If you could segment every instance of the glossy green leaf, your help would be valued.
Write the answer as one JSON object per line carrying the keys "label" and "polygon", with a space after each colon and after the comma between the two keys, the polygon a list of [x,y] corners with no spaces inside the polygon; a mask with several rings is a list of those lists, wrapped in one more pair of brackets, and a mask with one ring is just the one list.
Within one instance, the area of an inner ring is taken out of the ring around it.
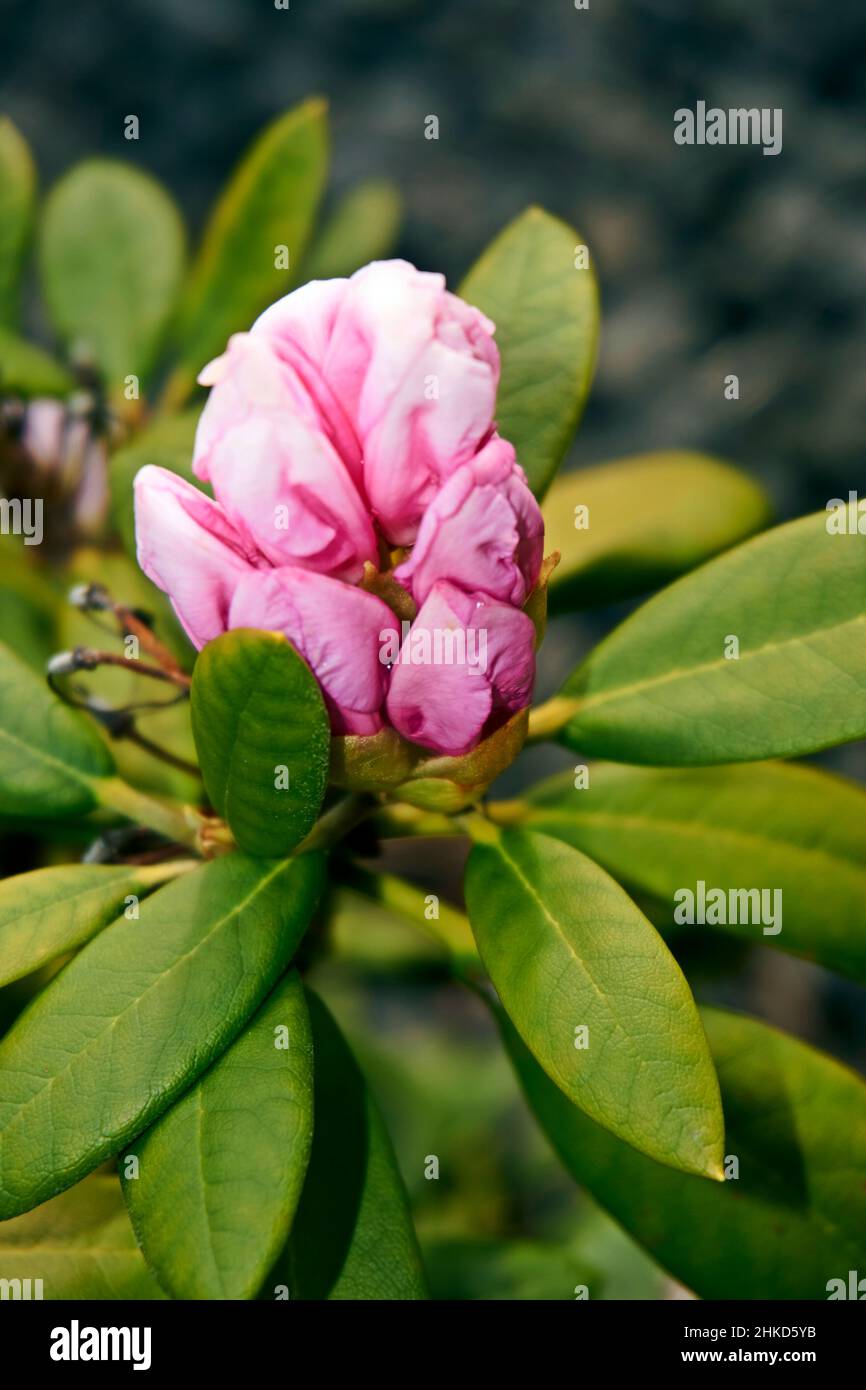
{"label": "glossy green leaf", "polygon": [[316,237],[313,247],[304,262],[302,279],[306,281],[349,276],[362,266],[385,257],[390,253],[398,237],[402,216],[402,199],[396,187],[387,180],[371,179],[353,187],[340,201]]}
{"label": "glossy green leaf", "polygon": [[559,551],[561,559],[551,578],[548,593],[551,614],[612,602],[664,585],[760,529],[769,519],[769,505],[763,490],[743,474],[725,464],[706,456],[678,450],[646,454],[558,476],[544,501],[545,552]]}
{"label": "glossy green leaf", "polygon": [[[301,265],[327,174],[327,105],[320,99],[311,99],[281,116],[265,129],[242,159],[214,209],[189,280],[180,323],[181,368],[171,389],[171,396],[181,400],[203,366],[223,350],[231,333],[248,330],[258,313],[290,289],[294,268]],[[288,249],[289,268],[278,268],[280,247]]]}
{"label": "glossy green leaf", "polygon": [[116,452],[110,460],[110,484],[112,517],[128,554],[135,559],[136,551],[133,482],[139,470],[149,464],[168,469],[209,495],[211,491],[194,476],[191,466],[193,447],[199,411],[195,409],[157,419],[135,437],[131,443]]}
{"label": "glossy green leaf", "polygon": [[108,749],[93,727],[51,693],[45,682],[7,648],[0,646],[0,814],[18,817],[58,816],[89,812],[96,804],[95,779],[111,775],[114,766]]}
{"label": "glossy green leaf", "polygon": [[433,1299],[439,1300],[480,1301],[574,1301],[576,1297],[598,1296],[603,1288],[603,1278],[569,1247],[538,1241],[447,1237],[424,1243],[424,1255]]}
{"label": "glossy green leaf", "polygon": [[571,1101],[635,1147],[672,1166],[714,1177],[721,1176],[723,1124],[715,1075],[700,1020],[685,979],[660,937],[619,885],[588,858],[553,838],[528,831],[508,829],[473,847],[466,870],[466,903],[481,957],[504,1006],[531,1052]]}
{"label": "glossy green leaf", "polygon": [[29,1008],[0,1043],[0,1220],[20,1213],[68,1187],[143,1130],[225,1050],[286,967],[305,928],[320,887],[322,864],[316,855],[271,864],[233,855],[217,859],[160,890],[141,905],[140,920],[119,919],[90,942]]}
{"label": "glossy green leaf", "polygon": [[[561,694],[575,703],[575,712],[561,735],[568,746],[588,754],[627,762],[663,765],[701,765],[799,755],[866,736],[866,550],[859,535],[830,535],[823,512],[769,531],[722,556],[658,594],[616,629],[567,681]],[[725,656],[737,638],[739,659]]]}
{"label": "glossy green leaf", "polygon": [[23,977],[48,962],[82,945],[126,910],[128,897],[143,898],[167,874],[164,868],[128,865],[66,864],[39,869],[9,877],[0,882],[0,986]]}
{"label": "glossy green leaf", "polygon": [[[707,889],[781,891],[779,923],[736,921],[717,929],[799,954],[866,983],[866,792],[859,786],[813,768],[782,764],[759,764],[707,769],[650,769],[611,764],[593,764],[588,788],[575,790],[571,773],[549,779],[529,792],[526,825],[568,842],[600,863],[630,890],[656,901],[666,925],[674,926],[675,892],[704,883]],[[737,919],[748,914],[737,905]],[[775,913],[772,895],[766,902]]]}
{"label": "glossy green leaf", "polygon": [[475,263],[460,287],[459,294],[490,317],[496,326],[496,341],[501,357],[501,375],[496,408],[499,432],[513,444],[535,494],[542,497],[566,451],[582,414],[594,371],[599,321],[598,292],[593,269],[575,267],[582,239],[574,229],[539,208],[531,207],[504,229]]}
{"label": "glossy green leaf", "polygon": [[5,328],[0,327],[0,393],[27,399],[35,397],[62,397],[71,393],[74,388],[74,382],[69,372],[45,352]]}
{"label": "glossy green leaf", "polygon": [[426,1298],[426,1285],[406,1192],[384,1123],[351,1051],[322,1001],[308,990],[315,1063],[314,1137],[309,1169],[287,1248],[262,1290],[262,1298],[279,1297],[286,1286],[292,1297],[304,1300],[413,1300]]}
{"label": "glossy green leaf", "polygon": [[635,1152],[570,1105],[539,1068],[506,1020],[504,1027],[507,1046],[533,1110],[566,1167],[661,1264],[703,1299],[827,1299],[829,1281],[866,1266],[866,1088],[861,1078],[831,1058],[755,1020],[707,1008],[702,1013],[718,1071],[726,1119],[726,1167],[733,1174],[732,1158],[738,1159],[739,1176],[718,1184],[677,1173]]}
{"label": "glossy green leaf", "polygon": [[302,1186],[309,1157],[313,1122],[313,1058],[310,1026],[301,979],[294,972],[277,987],[238,1038],[205,1074],[122,1158],[121,1172],[131,1173],[130,1156],[138,1157],[138,1174],[124,1181],[124,1194],[142,1249],[166,1290],[176,1299],[252,1299],[285,1242]]}
{"label": "glossy green leaf", "polygon": [[0,116],[0,324],[15,324],[18,315],[19,279],[35,205],[37,179],[35,166],[28,144],[8,117]]}
{"label": "glossy green leaf", "polygon": [[[143,1260],[123,1203],[117,1177],[95,1173],[69,1191],[19,1217],[0,1224],[0,1279],[42,1279],[42,1297],[46,1300],[108,1300],[157,1301],[166,1297]],[[31,1297],[36,1295],[31,1281]]]}
{"label": "glossy green leaf", "polygon": [[192,690],[192,725],[205,785],[214,808],[227,821],[240,847],[250,854],[270,856],[286,853],[302,840],[314,823],[327,785],[330,734],[329,723],[319,685],[305,662],[281,634],[236,628],[208,644],[196,662]]}
{"label": "glossy green leaf", "polygon": [[58,333],[73,351],[91,359],[120,398],[127,375],[145,376],[152,366],[180,290],[184,267],[184,228],[175,204],[160,184],[137,168],[118,161],[93,158],[73,168],[52,190],[45,205],[39,252],[44,298]]}

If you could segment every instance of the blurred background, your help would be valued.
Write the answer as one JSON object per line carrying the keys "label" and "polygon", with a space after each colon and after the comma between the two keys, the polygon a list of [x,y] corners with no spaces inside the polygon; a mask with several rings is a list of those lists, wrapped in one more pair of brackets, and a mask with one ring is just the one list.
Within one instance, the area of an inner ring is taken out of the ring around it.
{"label": "blurred background", "polygon": [[[766,483],[782,520],[864,489],[866,298],[866,10],[859,0],[764,0],[593,0],[581,11],[569,0],[314,0],[291,0],[286,10],[267,0],[1,1],[0,101],[33,146],[44,185],[93,152],[134,160],[166,182],[197,230],[232,165],[265,122],[309,94],[322,93],[332,105],[333,197],[366,176],[391,178],[406,202],[398,253],[457,282],[489,238],[528,203],[537,201],[579,227],[594,256],[602,291],[603,326],[597,379],[569,467],[667,446],[698,449],[731,460]],[[398,987],[381,963],[400,950],[383,922],[383,960],[350,929],[343,958],[323,972],[323,982],[376,1076],[441,1290],[499,1286],[554,1297],[588,1265],[603,1296],[670,1296],[649,1262],[573,1191],[530,1126],[479,1007],[447,985],[435,958],[416,960]],[[778,952],[735,945],[688,942],[698,995],[755,1012],[863,1067],[866,1063],[866,1019],[859,990]],[[673,142],[673,112],[702,100],[717,106],[782,107],[783,152],[766,158],[759,147],[678,147]],[[629,606],[554,623],[543,653],[540,694],[545,695]],[[456,880],[452,847],[432,848],[419,875],[416,846],[401,865],[423,885]],[[861,744],[826,756],[824,764],[866,782],[866,752]],[[569,764],[568,756],[549,749],[526,762],[531,776]],[[495,1242],[505,1235],[526,1239],[526,1249],[503,1270]],[[489,1240],[468,1262],[456,1260],[445,1238]],[[131,112],[141,119],[138,143],[123,140],[123,121]],[[732,371],[740,378],[740,400],[725,401],[722,380]],[[564,1265],[536,1249],[539,1240],[556,1242]],[[440,1180],[423,1177],[429,1154],[440,1156]],[[424,139],[426,116],[439,118],[439,140]],[[515,772],[505,779],[506,795],[520,785]]]}

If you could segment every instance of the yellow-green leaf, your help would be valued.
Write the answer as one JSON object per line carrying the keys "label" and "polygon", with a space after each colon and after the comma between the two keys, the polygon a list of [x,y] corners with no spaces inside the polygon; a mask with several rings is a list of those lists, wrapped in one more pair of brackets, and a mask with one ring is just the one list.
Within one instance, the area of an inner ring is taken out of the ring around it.
{"label": "yellow-green leaf", "polygon": [[466,903],[481,957],[504,1006],[527,1046],[557,1086],[592,1118],[644,1153],[685,1171],[721,1178],[723,1122],[715,1073],[696,1008],[684,976],[659,935],[624,892],[602,869],[571,847],[545,835],[522,830],[492,831],[473,847],[466,869]]}
{"label": "yellow-green leaf", "polygon": [[[699,881],[726,894],[725,920],[716,930],[796,953],[866,983],[866,791],[859,785],[810,767],[771,763],[703,769],[652,769],[600,763],[589,767],[589,785],[576,791],[572,772],[552,778],[529,791],[523,824],[575,846],[601,864],[629,890],[659,905],[654,921],[674,927],[675,893],[684,888],[696,893]],[[743,896],[763,892],[774,921],[764,920],[764,903]]]}
{"label": "yellow-green leaf", "polygon": [[171,870],[152,866],[79,864],[49,866],[9,877],[0,882],[0,986],[23,977],[59,956],[80,946],[113,920],[135,901],[144,896],[164,877],[171,876]]}
{"label": "yellow-green leaf", "polygon": [[96,782],[113,773],[113,760],[103,740],[85,718],[61,702],[35,673],[7,648],[0,646],[0,815],[46,817],[86,813],[97,804]]}
{"label": "yellow-green leaf", "polygon": [[573,715],[561,735],[569,747],[594,756],[655,765],[704,765],[800,755],[866,736],[866,546],[860,534],[833,534],[825,511],[770,530],[704,565],[649,600],[599,645],[563,686],[562,697],[573,702]]}
{"label": "yellow-green leaf", "polygon": [[561,558],[549,581],[548,597],[550,613],[609,603],[664,585],[761,528],[769,518],[769,504],[761,487],[729,465],[699,454],[666,450],[567,473],[558,477],[544,500],[545,552],[558,551]]}
{"label": "yellow-green leaf", "polygon": [[0,1278],[31,1281],[31,1297],[37,1297],[32,1280],[42,1279],[41,1295],[45,1300],[154,1301],[165,1297],[140,1252],[123,1203],[117,1177],[95,1173],[70,1190],[30,1212],[0,1224]]}

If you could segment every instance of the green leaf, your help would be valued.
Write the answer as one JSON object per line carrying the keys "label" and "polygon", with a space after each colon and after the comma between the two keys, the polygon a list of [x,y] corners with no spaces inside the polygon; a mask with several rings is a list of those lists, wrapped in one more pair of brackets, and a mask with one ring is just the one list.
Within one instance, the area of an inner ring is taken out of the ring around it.
{"label": "green leaf", "polygon": [[133,484],[136,474],[145,465],[152,464],[169,470],[210,495],[210,489],[201,483],[192,472],[191,462],[196,428],[200,412],[196,408],[177,414],[158,418],[134,438],[133,442],[116,452],[110,460],[110,483],[112,518],[127,552],[134,560],[136,551]]}
{"label": "green leaf", "polygon": [[264,1287],[262,1297],[275,1297],[281,1286],[288,1286],[292,1297],[304,1300],[412,1300],[426,1298],[425,1281],[407,1195],[383,1120],[348,1045],[321,1000],[307,990],[315,1059],[314,1139],[308,1172],[287,1248]]}
{"label": "green leaf", "polygon": [[[828,534],[825,512],[774,529],[718,558],[651,599],[614,631],[567,681],[562,693],[576,708],[561,737],[568,746],[588,754],[628,762],[667,765],[701,765],[801,755],[866,735],[866,550],[860,536]],[[726,658],[732,636],[739,641],[739,659]]]}
{"label": "green leaf", "polygon": [[72,864],[48,867],[8,877],[0,883],[0,986],[23,977],[52,960],[82,945],[125,910],[127,896],[144,897],[164,877],[171,874],[171,869],[121,865]]}
{"label": "green leaf", "polygon": [[7,648],[0,646],[0,814],[21,818],[84,814],[96,805],[96,780],[111,775],[114,765],[108,749],[93,727],[51,693],[45,682]]}
{"label": "green leaf", "polygon": [[0,1043],[0,1220],[20,1213],[69,1186],[142,1131],[228,1046],[290,961],[319,892],[322,867],[317,856],[268,864],[233,855],[217,859],[162,889],[142,904],[139,921],[121,918],[91,941],[32,1004]]}
{"label": "green leaf", "polygon": [[313,1063],[311,1030],[301,980],[294,972],[279,985],[238,1038],[210,1069],[123,1157],[122,1170],[126,1174],[131,1153],[139,1159],[139,1175],[122,1183],[128,1208],[146,1258],[174,1299],[252,1299],[285,1242],[304,1179],[313,1134]]}
{"label": "green leaf", "polygon": [[15,538],[6,536],[0,559],[0,591],[2,595],[0,606],[0,641],[25,661],[42,679],[48,658],[57,650],[56,622],[63,591],[39,569],[30,556],[31,547],[15,543]]}
{"label": "green leaf", "polygon": [[655,930],[621,888],[603,870],[575,850],[547,836],[524,830],[491,831],[491,839],[472,848],[465,875],[467,908],[483,962],[507,1012],[535,1057],[571,1101],[633,1146],[672,1166],[720,1178],[723,1128],[717,1083],[700,1021],[685,978]]}
{"label": "green leaf", "polygon": [[302,840],[314,824],[327,784],[330,733],[327,713],[318,683],[307,665],[282,634],[235,628],[207,645],[196,662],[192,690],[192,725],[206,788],[214,809],[227,821],[240,847],[250,854],[268,856],[286,853]]}
{"label": "green leaf", "polygon": [[398,237],[403,213],[402,199],[396,187],[387,180],[372,179],[359,184],[344,196],[325,223],[303,265],[302,280],[327,279],[349,276],[367,263],[384,258],[390,253]]}
{"label": "green leaf", "polygon": [[0,327],[0,393],[26,399],[49,396],[66,396],[73,391],[75,382],[66,369],[41,349],[20,338],[5,328]]}
{"label": "green leaf", "polygon": [[160,184],[133,166],[115,160],[91,159],[73,168],[52,190],[45,205],[39,251],[44,296],[57,332],[73,351],[91,358],[120,399],[127,375],[145,376],[152,367],[179,292],[184,268],[184,228],[175,204]]}
{"label": "green leaf", "polygon": [[[205,363],[223,351],[230,334],[248,329],[256,316],[291,287],[294,267],[301,265],[325,181],[327,170],[327,106],[321,99],[308,100],[271,123],[245,154],[214,209],[189,280],[180,322],[181,364],[170,392],[170,400],[182,399]],[[288,247],[290,269],[276,269],[277,247]]]}
{"label": "green leaf", "polygon": [[539,208],[531,207],[504,229],[476,262],[459,289],[460,296],[486,313],[496,325],[496,341],[501,357],[501,375],[496,410],[499,432],[513,444],[535,494],[542,497],[563,458],[581,416],[594,371],[599,321],[598,292],[593,268],[575,268],[576,252],[583,240],[575,230]]}
{"label": "green leaf", "polygon": [[34,163],[28,144],[8,117],[0,116],[0,324],[14,324],[18,317],[19,278],[35,206],[37,177]]}
{"label": "green leaf", "polygon": [[717,1184],[674,1172],[636,1153],[571,1106],[537,1066],[506,1020],[505,1040],[533,1111],[569,1171],[672,1274],[704,1299],[827,1299],[830,1278],[847,1279],[849,1269],[863,1270],[866,1259],[866,1186],[863,1181],[863,1154],[866,1149],[866,1088],[861,1078],[831,1058],[759,1022],[713,1009],[701,1011],[718,1070],[727,1125],[726,1154],[739,1160],[739,1176]]}
{"label": "green leaf", "polygon": [[592,1297],[597,1297],[603,1286],[603,1278],[567,1246],[537,1241],[452,1237],[446,1237],[424,1243],[425,1264],[429,1275],[432,1297],[437,1300],[509,1301],[575,1301],[577,1287],[585,1286]]}
{"label": "green leaf", "polygon": [[[342,963],[348,963],[354,971],[389,974],[398,971],[447,969],[448,957],[445,948],[433,937],[418,929],[423,923],[412,924],[403,913],[360,892],[340,885],[329,894],[327,906],[327,937],[329,952]],[[419,889],[418,898],[423,902]]]}
{"label": "green leaf", "polygon": [[526,825],[571,844],[599,862],[631,892],[644,895],[663,906],[665,922],[673,927],[674,893],[703,881],[707,888],[781,890],[781,931],[737,921],[717,929],[799,954],[866,984],[866,792],[859,786],[813,768],[780,764],[758,764],[709,769],[649,769],[610,764],[593,764],[588,788],[575,790],[571,773],[549,779],[529,792]]}
{"label": "green leaf", "polygon": [[155,1301],[165,1297],[139,1251],[121,1196],[117,1177],[95,1173],[71,1190],[28,1213],[0,1225],[0,1276],[7,1279],[42,1279],[44,1300],[110,1300]]}
{"label": "green leaf", "polygon": [[760,529],[769,519],[769,505],[763,490],[743,474],[716,459],[688,452],[666,450],[567,473],[556,479],[544,503],[545,552],[559,551],[561,559],[551,578],[548,592],[550,613],[609,603],[662,586]]}

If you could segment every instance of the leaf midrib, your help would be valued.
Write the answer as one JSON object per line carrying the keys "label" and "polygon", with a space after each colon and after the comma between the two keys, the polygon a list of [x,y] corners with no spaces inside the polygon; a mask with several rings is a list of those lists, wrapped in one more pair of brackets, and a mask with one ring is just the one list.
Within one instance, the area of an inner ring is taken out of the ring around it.
{"label": "leaf midrib", "polygon": [[[628,684],[609,687],[582,699],[573,719],[579,724],[582,714],[588,709],[644,693],[649,690],[684,679],[689,679],[720,669],[733,669],[733,663],[723,656],[713,660],[688,667],[675,667],[656,676]],[[804,645],[813,637],[822,637],[866,622],[866,613],[861,613],[850,619],[804,632],[778,642],[769,642],[741,653],[737,663],[740,668],[747,661],[762,657],[771,652],[780,652],[793,646]],[[571,681],[563,689],[564,693],[579,696],[580,692],[575,690]],[[589,672],[593,658],[591,656],[585,670]],[[580,672],[574,677],[576,682]]]}
{"label": "leaf midrib", "polygon": [[[189,951],[174,959],[168,969],[163,971],[125,1007],[111,1019],[108,1027],[92,1038],[84,1048],[72,1054],[68,1063],[45,1080],[43,1085],[17,1108],[5,1130],[7,1136],[30,1108],[35,1103],[71,1070],[72,1066],[85,1056],[96,1046],[102,1044],[126,1015],[138,1008],[142,1000],[155,988],[159,987],[176,968],[196,955],[221,928],[247,908],[278,874],[285,870],[288,861],[283,860],[261,879],[246,897],[215,923],[208,930]],[[0,1071],[2,1071],[4,1059],[0,1047]],[[15,1041],[14,1033],[10,1033],[6,1038]]]}
{"label": "leaf midrib", "polygon": [[[83,886],[49,902],[20,912],[16,911],[13,917],[0,917],[0,940],[2,940],[4,930],[8,927],[26,923],[31,919],[37,918],[60,908],[66,913],[71,906],[82,899],[95,895],[100,898],[106,896],[106,890],[122,884],[127,885],[139,882],[134,872],[115,874],[103,884],[95,881],[88,886]],[[0,901],[0,915],[4,911],[4,904]],[[63,866],[73,868],[77,866]]]}
{"label": "leaf midrib", "polygon": [[[496,844],[492,846],[511,867],[530,897],[537,905],[564,944],[568,953],[593,989],[603,1007],[615,1020],[626,1041],[630,1054],[637,1055],[630,1033],[613,1007],[609,995],[597,983],[589,965],[572,944],[558,920],[552,915],[518,865],[507,852],[500,839]],[[650,932],[657,937],[655,929],[647,919],[643,919]],[[634,910],[642,917],[637,906]]]}
{"label": "leaf midrib", "polygon": [[72,764],[66,763],[46,752],[37,745],[28,743],[4,727],[0,727],[0,740],[5,740],[46,766],[59,770],[65,775],[92,791],[95,784],[110,773],[87,773]]}
{"label": "leaf midrib", "polygon": [[685,837],[705,839],[709,833],[716,839],[724,839],[739,843],[763,845],[773,849],[787,850],[798,855],[807,855],[826,860],[830,867],[837,866],[866,876],[866,870],[855,860],[830,851],[797,844],[777,837],[744,831],[706,821],[688,822],[667,818],[656,819],[637,815],[619,815],[614,812],[573,812],[552,810],[544,812],[540,809],[532,811],[525,824],[538,826],[564,823],[609,825],[615,829],[623,826],[640,830],[656,830],[665,829]]}

